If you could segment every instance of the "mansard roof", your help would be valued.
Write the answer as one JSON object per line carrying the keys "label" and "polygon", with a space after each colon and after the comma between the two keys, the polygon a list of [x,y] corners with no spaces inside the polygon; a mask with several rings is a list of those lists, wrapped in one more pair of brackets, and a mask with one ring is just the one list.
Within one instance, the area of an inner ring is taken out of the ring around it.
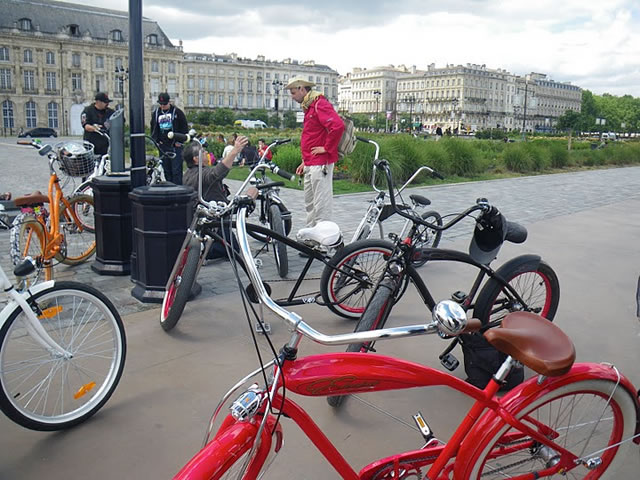
{"label": "mansard roof", "polygon": [[[87,35],[94,39],[101,40],[107,40],[112,38],[111,32],[118,30],[122,32],[122,41],[127,42],[129,38],[129,29],[128,12],[88,6],[50,0],[0,0],[0,29],[7,29],[20,28],[21,20],[26,19],[31,21],[32,32],[38,31],[44,34],[50,34],[69,33],[69,25],[75,26],[80,37]],[[157,42],[159,46],[173,47],[172,43],[156,22],[143,16],[143,39],[152,34],[157,35]]]}

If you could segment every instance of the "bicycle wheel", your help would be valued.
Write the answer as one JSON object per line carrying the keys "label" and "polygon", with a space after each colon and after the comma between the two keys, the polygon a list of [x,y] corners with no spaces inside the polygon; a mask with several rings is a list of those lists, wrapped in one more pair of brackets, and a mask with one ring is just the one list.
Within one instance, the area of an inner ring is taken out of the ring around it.
{"label": "bicycle wheel", "polygon": [[[414,242],[416,255],[412,261],[412,265],[416,268],[423,266],[428,261],[419,254],[420,250],[426,248],[437,248],[440,242],[442,234],[442,231],[436,230],[426,227],[419,227],[415,237],[414,238]],[[440,226],[443,224],[442,219],[439,213],[435,211],[427,211],[422,214],[422,219],[430,223]]]}
{"label": "bicycle wheel", "polygon": [[[552,268],[545,261],[530,261],[511,267],[506,264],[495,272],[506,280],[522,298],[529,310],[552,321],[558,307],[560,292],[558,279]],[[480,292],[474,308],[474,317],[480,319],[484,324],[502,319],[508,313],[515,310],[521,310],[523,306],[516,301],[496,279],[490,278]]]}
{"label": "bicycle wheel", "polygon": [[[44,281],[53,280],[53,269],[50,261],[46,263],[43,258],[43,251],[46,244],[46,236],[43,225],[34,217],[30,215],[20,214],[14,220],[10,234],[10,241],[11,245],[10,254],[13,265],[17,265],[25,258],[29,256],[41,264],[44,272]],[[34,273],[25,277],[16,277],[16,281],[22,288],[27,287],[37,282],[41,273],[41,269],[37,269]]]}
{"label": "bicycle wheel", "polygon": [[97,412],[111,396],[119,381],[123,371],[126,353],[126,338],[121,318],[112,303],[101,293],[92,287],[74,282],[57,282],[55,285],[35,294],[31,300],[40,308],[39,321],[53,340],[70,354],[71,358],[65,358],[44,348],[27,330],[28,320],[20,308],[16,308],[10,315],[0,331],[0,408],[10,419],[29,429],[44,431],[58,430],[71,427],[82,422]]}
{"label": "bicycle wheel", "polygon": [[[281,217],[283,218],[284,230],[287,237],[290,234],[292,226],[291,214],[284,205],[280,203],[272,202],[270,206],[277,205],[280,211]],[[268,236],[258,232],[254,231],[248,231],[248,234],[253,238],[261,242],[266,243],[268,240]]]}
{"label": "bicycle wheel", "polygon": [[[613,446],[633,435],[636,415],[634,401],[625,389],[608,380],[581,380],[541,394],[513,415],[522,420],[525,425],[548,436],[556,443],[583,460],[598,459],[602,462],[591,470],[581,462],[564,473],[559,472],[551,478],[599,479],[606,471],[610,479],[614,469],[624,461],[626,451],[631,445],[630,441],[617,446]],[[475,449],[470,456],[456,463],[454,478],[475,478],[500,479],[517,477],[538,478],[536,474],[542,470],[554,466],[560,459],[560,453],[538,443],[501,421],[495,427],[487,429],[474,445]]]}
{"label": "bicycle wheel", "polygon": [[[96,246],[94,220],[94,208],[93,197],[86,195],[77,195],[68,199],[69,203],[69,209],[61,203],[60,230],[64,237],[64,241],[61,247],[61,252],[54,258],[67,265],[76,265],[82,263],[95,253]],[[72,212],[76,213],[78,217],[79,223],[75,222]]]}
{"label": "bicycle wheel", "polygon": [[252,445],[256,438],[258,426],[247,422],[240,422],[232,425],[201,449],[175,476],[172,480],[194,480],[209,479],[213,480],[236,479],[248,461],[248,468],[243,478],[258,478],[271,449],[272,439],[266,428],[261,435],[261,441],[253,457],[249,459]]}
{"label": "bicycle wheel", "polygon": [[[331,311],[345,318],[357,319],[361,316],[373,292],[373,287],[384,273],[387,261],[393,250],[393,243],[381,240],[369,239],[352,243],[338,251],[325,267],[321,277],[320,290],[323,301]],[[338,269],[349,274],[341,273]]]}
{"label": "bicycle wheel", "polygon": [[[383,328],[391,310],[389,304],[394,287],[392,279],[384,279],[375,293],[372,297],[363,314],[359,320],[354,332],[368,331]],[[336,395],[327,397],[327,403],[334,408],[340,407],[347,395]],[[368,350],[368,343],[357,343],[348,345],[346,352],[359,352],[366,353]]]}
{"label": "bicycle wheel", "polygon": [[187,245],[179,254],[176,261],[177,267],[172,277],[168,283],[168,288],[166,289],[161,310],[160,321],[163,330],[168,331],[174,328],[181,316],[185,307],[196,279],[197,272],[201,254],[201,242],[197,237],[192,237]]}
{"label": "bicycle wheel", "polygon": [[[288,266],[287,245],[272,238],[272,244],[276,263],[279,275],[281,278],[285,278],[288,273]],[[269,214],[270,228],[275,232],[282,236],[286,236],[285,231],[284,223],[281,216],[281,212],[278,205],[274,204],[270,206]]]}

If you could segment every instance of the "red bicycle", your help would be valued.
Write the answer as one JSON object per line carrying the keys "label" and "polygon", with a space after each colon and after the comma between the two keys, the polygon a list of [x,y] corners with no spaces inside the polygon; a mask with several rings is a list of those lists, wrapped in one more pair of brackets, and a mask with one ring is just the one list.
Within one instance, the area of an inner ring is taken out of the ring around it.
{"label": "red bicycle", "polygon": [[[531,312],[512,312],[504,318],[501,325],[484,333],[489,342],[508,356],[487,386],[481,390],[447,373],[415,363],[376,354],[334,353],[297,357],[303,336],[323,345],[341,345],[437,333],[446,338],[479,329],[482,323],[476,319],[468,320],[464,309],[457,303],[445,300],[432,309],[433,321],[427,324],[328,336],[315,330],[297,315],[277,305],[268,295],[251,258],[245,219],[248,200],[237,196],[233,202],[238,209],[236,223],[239,244],[253,286],[262,304],[290,325],[292,333],[288,342],[272,360],[237,383],[224,397],[214,412],[202,449],[180,471],[174,479],[258,478],[283,446],[282,418],[291,419],[297,424],[342,478],[376,480],[427,478],[433,480],[451,479],[504,478],[533,479],[557,476],[594,479],[610,474],[624,459],[631,442],[640,443],[639,402],[635,387],[612,365],[586,363],[574,364],[575,350],[572,342],[555,324]],[[435,438],[420,413],[413,416],[425,440],[424,448],[396,454],[375,461],[357,471],[353,469],[303,408],[286,396],[287,392],[316,397],[412,388],[426,386],[446,386],[472,398],[474,403],[447,443]],[[511,369],[518,361],[539,374],[499,398],[495,395]],[[223,406],[232,401],[230,411],[225,416]],[[235,205],[220,208],[229,212]]]}

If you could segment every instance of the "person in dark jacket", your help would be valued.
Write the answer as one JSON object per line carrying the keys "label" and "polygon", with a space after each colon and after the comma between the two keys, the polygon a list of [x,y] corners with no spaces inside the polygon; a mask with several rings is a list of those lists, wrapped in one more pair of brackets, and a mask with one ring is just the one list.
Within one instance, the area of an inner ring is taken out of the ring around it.
{"label": "person in dark jacket", "polygon": [[169,132],[176,132],[184,134],[188,133],[188,124],[184,112],[180,109],[170,103],[170,96],[167,92],[158,94],[158,108],[152,113],[151,120],[151,136],[158,144],[162,153],[171,152],[176,153],[175,158],[169,160],[165,158],[163,164],[166,180],[178,185],[182,183],[183,179],[182,162],[182,143],[176,141],[168,137]]}
{"label": "person in dark jacket", "polygon": [[107,138],[97,133],[100,129],[104,129],[108,130],[108,124],[105,124],[109,118],[115,111],[107,106],[111,101],[106,93],[100,92],[95,95],[95,102],[84,109],[81,115],[81,122],[84,131],[83,135],[83,139],[94,145],[94,154],[102,156],[108,152],[109,142]]}

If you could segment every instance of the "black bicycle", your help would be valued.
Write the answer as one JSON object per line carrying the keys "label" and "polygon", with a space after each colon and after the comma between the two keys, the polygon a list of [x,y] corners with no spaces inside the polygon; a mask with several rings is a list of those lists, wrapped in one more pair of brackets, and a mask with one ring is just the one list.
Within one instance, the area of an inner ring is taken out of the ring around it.
{"label": "black bicycle", "polygon": [[[414,285],[426,308],[430,311],[435,307],[436,302],[413,264],[417,255],[429,261],[451,261],[467,264],[477,268],[478,272],[469,292],[455,291],[451,298],[481,321],[485,330],[499,324],[507,313],[515,311],[530,311],[552,320],[558,307],[560,292],[558,278],[552,268],[537,255],[527,254],[518,256],[508,261],[495,271],[489,265],[498,253],[503,242],[521,243],[526,240],[527,232],[524,227],[514,222],[508,222],[501,213],[485,199],[478,199],[475,204],[443,225],[429,224],[420,217],[398,207],[394,198],[392,175],[387,160],[379,160],[376,167],[386,175],[393,211],[413,222],[408,238],[413,238],[417,230],[427,227],[437,231],[446,230],[467,217],[475,218],[476,224],[470,253],[447,249],[430,248],[417,249],[415,243],[393,235],[392,241],[378,247],[378,255],[367,259],[369,263],[375,262],[381,274],[364,312],[355,327],[356,332],[383,328],[394,306],[404,294],[410,283]],[[458,336],[440,357],[443,366],[451,370],[456,369],[460,362],[450,353],[459,340]],[[363,352],[374,351],[374,341],[348,345],[347,352]],[[342,403],[344,396],[334,396],[327,399],[329,404],[336,407]],[[478,212],[477,218],[471,215]]]}

